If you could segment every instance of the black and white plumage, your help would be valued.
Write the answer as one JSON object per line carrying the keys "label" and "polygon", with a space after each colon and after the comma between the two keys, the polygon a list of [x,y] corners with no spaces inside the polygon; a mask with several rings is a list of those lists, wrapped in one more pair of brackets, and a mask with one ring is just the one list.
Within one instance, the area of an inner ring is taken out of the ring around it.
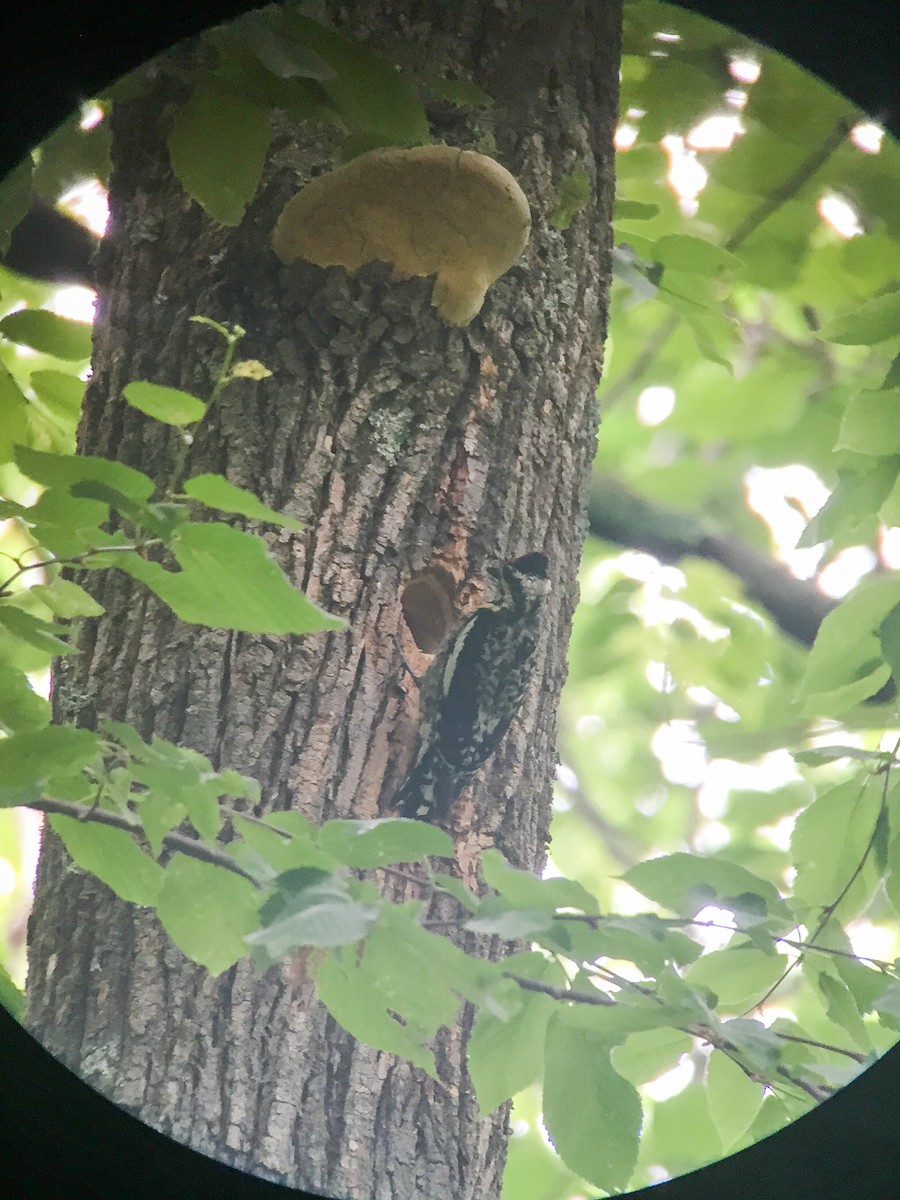
{"label": "black and white plumage", "polygon": [[549,591],[547,555],[534,552],[487,570],[497,582],[497,595],[488,605],[473,612],[451,636],[425,674],[422,685],[423,719],[417,757],[390,805],[402,815],[432,821],[442,819],[471,778],[497,748],[521,705],[531,672],[531,660],[537,643],[542,602]]}

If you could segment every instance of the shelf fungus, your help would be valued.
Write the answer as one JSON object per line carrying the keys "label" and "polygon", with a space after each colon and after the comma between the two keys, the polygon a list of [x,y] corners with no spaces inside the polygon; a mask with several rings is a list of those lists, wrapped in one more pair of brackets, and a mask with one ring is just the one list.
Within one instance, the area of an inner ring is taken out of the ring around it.
{"label": "shelf fungus", "polygon": [[273,249],[285,265],[299,258],[321,267],[340,266],[352,273],[373,260],[392,265],[395,280],[436,275],[432,302],[449,325],[465,326],[481,309],[487,289],[518,259],[530,236],[530,211],[526,197],[515,178],[496,161],[479,153],[441,145],[425,145],[407,149],[391,148],[373,150],[310,182],[286,204],[273,233]]}

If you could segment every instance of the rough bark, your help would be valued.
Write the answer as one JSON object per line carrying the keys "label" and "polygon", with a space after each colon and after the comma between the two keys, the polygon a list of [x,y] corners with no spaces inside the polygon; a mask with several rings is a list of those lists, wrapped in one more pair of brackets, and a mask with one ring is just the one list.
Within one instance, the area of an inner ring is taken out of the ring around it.
{"label": "rough bark", "polygon": [[[424,665],[405,627],[400,602],[404,581],[427,564],[440,564],[460,585],[460,604],[470,603],[486,562],[543,546],[552,555],[554,591],[544,625],[535,684],[504,745],[457,807],[453,824],[460,877],[474,883],[476,852],[495,843],[518,865],[539,870],[547,841],[558,693],[561,687],[596,429],[594,398],[606,320],[618,43],[616,3],[562,5],[550,39],[537,4],[370,0],[329,10],[338,27],[412,69],[460,71],[499,97],[488,113],[438,106],[429,112],[436,137],[470,148],[492,133],[498,159],[516,175],[533,205],[534,233],[523,259],[491,289],[481,315],[466,329],[449,329],[430,305],[431,279],[397,283],[377,264],[350,278],[342,270],[278,264],[267,242],[280,207],[306,179],[333,165],[337,141],[320,127],[279,128],[259,196],[238,229],[221,228],[182,192],[168,166],[164,140],[183,86],[163,67],[145,96],[120,103],[113,116],[112,220],[100,267],[94,367],[80,435],[80,451],[114,457],[164,479],[172,461],[172,435],[120,402],[123,385],[139,377],[199,392],[208,390],[212,336],[187,318],[201,313],[248,330],[240,352],[269,366],[272,379],[229,387],[190,452],[189,473],[214,469],[306,522],[306,533],[271,537],[272,552],[314,601],[350,620],[347,633],[295,638],[251,636],[185,626],[125,576],[95,573],[86,580],[107,613],[84,628],[79,655],[60,666],[55,683],[56,714],[90,727],[107,715],[192,747],[260,779],[266,810],[299,809],[314,820],[383,814],[413,750],[417,700],[400,655]],[[403,1062],[357,1043],[330,1020],[297,962],[258,976],[243,962],[216,979],[177,952],[151,914],[120,902],[102,885],[71,867],[55,837],[47,835],[31,924],[28,1026],[59,1059],[141,1119],[210,1156],[287,1183],[342,1197],[490,1197],[499,1195],[507,1134],[506,1109],[480,1119],[463,1061],[470,1014],[437,1039],[438,1084]],[[594,184],[590,206],[562,233],[545,221],[562,176],[583,166]],[[484,943],[472,949],[499,957],[508,948]]]}

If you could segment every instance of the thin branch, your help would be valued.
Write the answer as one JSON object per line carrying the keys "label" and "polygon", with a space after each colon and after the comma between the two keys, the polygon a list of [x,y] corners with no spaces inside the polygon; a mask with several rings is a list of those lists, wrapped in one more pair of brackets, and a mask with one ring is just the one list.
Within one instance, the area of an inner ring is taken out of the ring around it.
{"label": "thin branch", "polygon": [[[761,200],[759,204],[724,242],[724,248],[733,252],[785,203],[795,196],[841,145],[852,129],[852,123],[840,121],[832,132],[786,180]],[[637,385],[654,364],[660,351],[681,323],[680,314],[672,312],[650,335],[644,347],[627,370],[607,389],[600,388],[599,397],[602,409],[607,410]]]}
{"label": "thin branch", "polygon": [[[43,797],[25,806],[49,814],[59,814],[81,821],[101,824],[124,830],[141,841],[146,841],[141,825],[123,814],[72,802]],[[245,878],[257,887],[261,887],[259,880],[243,868],[223,851],[217,850],[197,840],[175,832],[170,832],[163,837],[162,842],[166,848],[226,869]]]}
{"label": "thin branch", "polygon": [[[584,821],[593,828],[610,854],[624,870],[634,865],[640,858],[636,845],[631,843],[628,834],[607,820],[592,803],[578,783],[573,786],[566,782],[558,781],[567,798]],[[563,751],[563,761],[565,761],[564,746]]]}
{"label": "thin branch", "polygon": [[[822,909],[823,915],[807,941],[814,944],[817,938],[827,926],[837,908],[863,870],[874,847],[880,821],[886,809],[890,774],[888,769],[883,775],[881,806],[866,846],[850,877],[841,889],[836,899]],[[785,970],[759,1001],[745,1012],[759,1010],[785,980],[804,959],[806,952],[804,949],[798,956]],[[891,757],[895,758],[900,745],[900,738],[891,752]],[[861,795],[869,781],[867,777],[860,790]]]}
{"label": "thin branch", "polygon": [[543,983],[539,981],[520,976],[512,972],[503,972],[503,976],[510,979],[516,983],[524,990],[532,991],[547,995],[554,999],[565,1002],[569,1002],[606,1007],[616,1007],[616,1001],[602,992],[590,993],[584,993],[565,988]]}
{"label": "thin branch", "polygon": [[766,196],[759,205],[724,243],[724,248],[734,252],[758,227],[782,205],[798,193],[801,189],[826,162],[845,140],[853,128],[853,123],[841,119],[831,133],[785,181]]}
{"label": "thin branch", "polygon": [[809,940],[803,941],[775,935],[774,940],[785,943],[793,948],[803,951],[814,951],[837,957],[842,957],[857,962],[867,962],[893,978],[898,978],[895,972],[893,964],[865,955],[819,944]]}
{"label": "thin branch", "polygon": [[268,822],[250,813],[241,811],[231,806],[220,803],[220,810],[234,825],[234,819],[239,818],[275,833],[287,840],[291,840],[294,835],[290,832]]}
{"label": "thin branch", "polygon": [[782,1040],[808,1045],[846,1056],[863,1065],[867,1060],[868,1056],[862,1053],[809,1038],[777,1031],[771,1031]]}
{"label": "thin branch", "polygon": [[[24,566],[20,565],[17,571],[0,584],[0,596],[6,595],[9,587],[17,579],[29,571],[53,567],[60,567],[68,565],[76,565],[96,555],[117,552],[136,551],[140,548],[135,545],[115,545],[111,546],[91,549],[84,552],[70,557],[41,560]],[[144,545],[153,544],[149,542]]]}
{"label": "thin branch", "polygon": [[[802,951],[814,951],[859,962],[867,962],[878,968],[881,972],[894,978],[898,978],[893,964],[870,956],[819,944],[809,940],[805,941],[781,935],[771,934],[773,942],[780,942]],[[660,924],[677,928],[688,926],[716,929],[736,934],[742,931],[733,926],[711,920],[698,921],[694,919],[683,917],[662,917],[655,914],[637,914],[654,917]],[[573,921],[587,924],[592,928],[599,928],[601,922],[609,918],[604,915],[556,912],[553,918],[558,921]]]}
{"label": "thin branch", "polygon": [[[420,887],[434,886],[430,879],[418,877],[410,872],[405,871],[394,866],[385,865],[375,867],[372,869],[403,881],[415,884]],[[460,920],[447,923],[457,926],[463,922]],[[441,891],[445,895],[453,895],[444,889],[434,889]]]}
{"label": "thin branch", "polygon": [[599,389],[598,397],[602,413],[606,413],[632,389],[655,363],[664,345],[680,326],[682,319],[679,313],[670,312],[659,325],[647,338],[644,346],[629,366],[618,379],[608,387]]}
{"label": "thin branch", "polygon": [[664,563],[677,563],[690,556],[718,562],[741,582],[747,596],[764,608],[783,631],[803,644],[811,647],[824,617],[836,607],[836,602],[822,594],[814,584],[796,579],[784,565],[731,535],[722,535],[707,522],[688,513],[664,507],[643,498],[612,477],[599,475],[592,481],[588,503],[589,530],[593,535],[621,546],[650,553]]}
{"label": "thin branch", "polygon": [[[605,1007],[617,1007],[617,1001],[601,992],[584,993],[526,978],[511,972],[503,972],[504,977],[512,980],[525,990],[541,993],[558,1001]],[[728,1054],[745,1073],[756,1081],[766,1084],[766,1080],[750,1071],[735,1055],[739,1050],[725,1036],[703,1025],[688,1024],[673,1027]],[[821,1087],[794,1074],[785,1067],[779,1065],[776,1070],[778,1075],[800,1088],[819,1103],[833,1095],[833,1089]]]}
{"label": "thin branch", "polygon": [[795,1074],[784,1067],[779,1065],[776,1069],[778,1074],[805,1092],[818,1104],[831,1097],[836,1089],[816,1085]]}

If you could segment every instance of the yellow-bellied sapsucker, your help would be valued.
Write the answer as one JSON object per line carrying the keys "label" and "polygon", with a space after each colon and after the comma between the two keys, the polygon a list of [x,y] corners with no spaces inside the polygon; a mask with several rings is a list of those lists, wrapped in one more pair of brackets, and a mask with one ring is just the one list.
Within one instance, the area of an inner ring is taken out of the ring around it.
{"label": "yellow-bellied sapsucker", "polygon": [[422,726],[417,756],[411,769],[390,806],[404,816],[428,820],[440,820],[481,765],[492,755],[519,710],[530,675],[531,659],[538,640],[541,605],[549,590],[547,555],[534,552],[487,570],[497,582],[497,596],[488,605],[473,612],[451,636],[425,674],[422,684]]}

